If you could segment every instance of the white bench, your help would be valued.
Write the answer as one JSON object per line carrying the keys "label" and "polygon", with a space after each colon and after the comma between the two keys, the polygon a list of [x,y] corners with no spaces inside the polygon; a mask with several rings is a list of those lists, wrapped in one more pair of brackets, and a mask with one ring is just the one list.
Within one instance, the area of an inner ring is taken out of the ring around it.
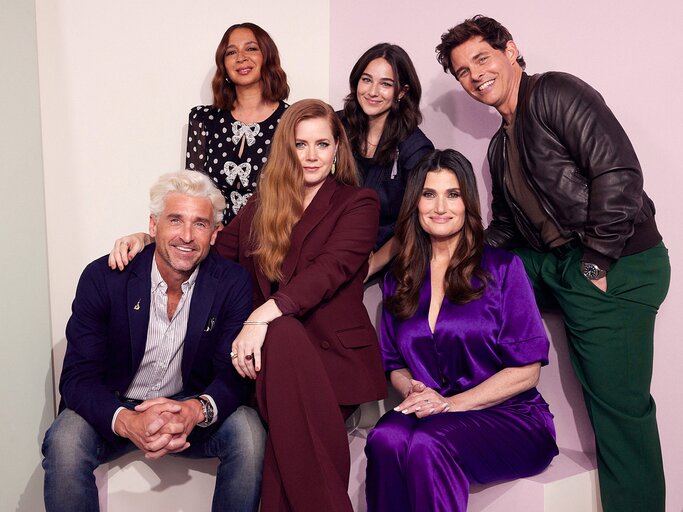
{"label": "white bench", "polygon": [[[471,491],[469,512],[600,512],[594,456],[594,443],[581,392],[569,362],[561,317],[557,315],[545,315],[544,319],[552,337],[549,366],[543,369],[539,388],[554,414],[560,453],[545,472],[534,477],[484,486],[475,486]],[[147,461],[137,453],[132,453],[98,469],[97,474],[102,512],[147,512],[157,510],[173,512],[208,511],[211,503],[217,463],[216,459],[196,460],[168,457],[158,461]],[[368,430],[384,411],[387,404],[381,402],[364,405],[355,420],[358,425],[350,429],[349,439],[352,462],[349,493],[356,512],[365,512],[364,482],[366,461],[363,451]],[[365,302],[374,322],[378,320],[381,295],[378,285],[366,289]]]}

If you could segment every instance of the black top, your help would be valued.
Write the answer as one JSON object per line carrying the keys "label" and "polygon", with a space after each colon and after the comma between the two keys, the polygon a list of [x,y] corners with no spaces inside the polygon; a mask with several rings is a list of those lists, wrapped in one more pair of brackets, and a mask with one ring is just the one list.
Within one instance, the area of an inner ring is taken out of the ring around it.
{"label": "black top", "polygon": [[413,170],[421,158],[435,147],[432,143],[418,127],[409,137],[398,145],[397,153],[392,163],[381,165],[373,159],[355,155],[363,187],[371,188],[377,192],[380,202],[380,222],[377,240],[373,250],[377,250],[393,236],[395,224],[399,213],[409,173]]}
{"label": "black top", "polygon": [[223,110],[210,106],[197,106],[190,111],[188,125],[188,136],[186,158],[186,168],[203,172],[211,178],[221,191],[226,199],[227,207],[224,213],[224,223],[227,224],[247,201],[254,191],[257,184],[258,175],[266,162],[273,135],[281,117],[288,105],[281,101],[276,109],[266,120],[257,123],[245,124],[235,119],[228,110]]}

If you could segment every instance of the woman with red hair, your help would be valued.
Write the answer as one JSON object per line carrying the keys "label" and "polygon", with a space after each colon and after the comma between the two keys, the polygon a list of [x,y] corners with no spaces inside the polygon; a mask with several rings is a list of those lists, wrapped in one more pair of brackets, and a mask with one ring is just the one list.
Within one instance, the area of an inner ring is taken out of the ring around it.
{"label": "woman with red hair", "polygon": [[[354,158],[340,120],[329,105],[319,100],[301,100],[287,109],[275,134],[268,163],[260,177],[258,191],[218,237],[215,247],[220,254],[241,264],[252,274],[255,308],[232,345],[233,364],[240,376],[255,379],[258,407],[269,429],[265,451],[261,511],[349,512],[353,510],[347,493],[350,459],[344,422],[361,403],[385,398],[387,389],[375,332],[363,302],[363,281],[368,269],[368,257],[378,234],[379,203],[375,191],[359,188]],[[112,268],[124,266],[150,238],[145,234],[117,240],[109,260]]]}

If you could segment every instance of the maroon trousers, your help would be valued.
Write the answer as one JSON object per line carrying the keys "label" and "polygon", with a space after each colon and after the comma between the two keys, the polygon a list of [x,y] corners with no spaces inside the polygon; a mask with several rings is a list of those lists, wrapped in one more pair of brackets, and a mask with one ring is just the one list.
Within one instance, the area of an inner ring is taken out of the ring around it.
{"label": "maroon trousers", "polygon": [[356,408],[339,405],[327,372],[303,326],[299,321],[290,317],[282,317],[270,323],[263,348],[262,367],[256,382],[256,394],[261,415],[268,425],[268,436],[265,450],[261,507],[262,512],[353,512],[352,506],[347,493],[350,467],[350,459],[344,417]]}

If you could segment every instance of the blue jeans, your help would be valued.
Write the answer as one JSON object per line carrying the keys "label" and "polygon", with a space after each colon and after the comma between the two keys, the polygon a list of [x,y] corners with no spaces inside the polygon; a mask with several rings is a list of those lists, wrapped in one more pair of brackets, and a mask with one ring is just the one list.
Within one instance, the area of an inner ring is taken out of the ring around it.
{"label": "blue jeans", "polygon": [[[42,448],[44,458],[42,463],[45,473],[44,498],[47,512],[74,511],[90,512],[99,510],[98,493],[93,472],[100,464],[108,462],[138,448],[132,443],[123,437],[114,444],[106,442],[81,416],[68,408],[60,413],[46,433]],[[249,407],[241,406],[217,428],[195,428],[189,439],[191,446],[176,456],[195,458],[219,457],[219,461],[212,507],[213,511],[256,511],[259,504],[263,454],[266,434],[257,413]]]}

